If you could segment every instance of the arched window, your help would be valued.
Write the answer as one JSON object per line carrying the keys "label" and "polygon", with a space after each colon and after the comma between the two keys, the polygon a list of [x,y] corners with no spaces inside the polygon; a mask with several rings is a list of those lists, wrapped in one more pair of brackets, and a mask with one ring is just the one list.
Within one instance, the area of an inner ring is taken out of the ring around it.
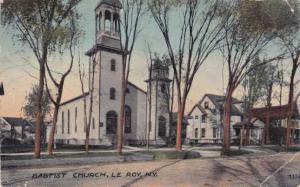
{"label": "arched window", "polygon": [[105,31],[111,31],[111,13],[109,11],[105,11],[105,24],[104,26],[105,28],[104,27]]}
{"label": "arched window", "polygon": [[100,12],[98,23],[100,32],[102,29],[102,12]]}
{"label": "arched window", "polygon": [[159,119],[159,123],[158,132],[159,130],[158,134],[159,136],[164,137],[166,136],[166,118],[162,116],[160,116]]}
{"label": "arched window", "polygon": [[99,30],[99,26],[98,21],[99,23],[99,17],[97,13],[95,20],[97,21],[95,22],[96,28],[96,32],[100,31]]}
{"label": "arched window", "polygon": [[119,15],[118,14],[114,14],[113,19],[114,24],[115,32],[119,32]]}
{"label": "arched window", "polygon": [[107,134],[116,134],[117,129],[118,117],[116,112],[114,111],[109,111],[106,115],[106,130]]}
{"label": "arched window", "polygon": [[116,95],[116,91],[115,88],[110,88],[110,98],[111,100],[115,100]]}
{"label": "arched window", "polygon": [[132,114],[131,109],[130,107],[126,105],[125,108],[125,133],[131,133],[131,112]]}
{"label": "arched window", "polygon": [[116,71],[116,62],[113,58],[111,61],[111,71]]}

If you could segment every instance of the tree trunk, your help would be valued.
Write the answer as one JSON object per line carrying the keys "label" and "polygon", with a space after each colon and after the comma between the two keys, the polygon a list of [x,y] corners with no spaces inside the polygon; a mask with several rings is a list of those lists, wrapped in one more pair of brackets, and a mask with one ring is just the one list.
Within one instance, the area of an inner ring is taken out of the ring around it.
{"label": "tree trunk", "polygon": [[152,112],[151,113],[152,109],[152,79],[151,81],[152,73],[152,62],[151,60],[151,65],[149,71],[149,76],[148,81],[149,79],[148,87],[149,101],[148,118],[149,122],[148,123],[147,134],[147,138],[146,147],[149,152],[150,146],[150,131],[152,127],[152,118],[151,120],[152,114],[151,116]]}
{"label": "tree trunk", "polygon": [[53,155],[53,149],[54,141],[54,137],[56,130],[58,118],[59,105],[55,105],[54,113],[53,118],[53,124],[51,130],[49,139],[48,144],[48,153],[49,155]]}
{"label": "tree trunk", "polygon": [[243,143],[244,141],[244,133],[245,125],[243,124],[241,129],[240,130],[240,147],[241,147],[245,144]]}
{"label": "tree trunk", "polygon": [[117,130],[117,147],[118,155],[122,155],[122,150],[124,138],[124,134],[125,112],[125,108],[126,90],[126,83],[125,76],[122,76],[122,89],[121,98],[120,115],[119,124]]}
{"label": "tree trunk", "polygon": [[231,140],[230,133],[231,117],[231,113],[232,107],[231,109],[232,101],[232,96],[233,90],[230,86],[228,90],[228,92],[225,103],[225,118],[224,135],[223,150],[223,154],[228,155],[230,151],[230,144]]}
{"label": "tree trunk", "polygon": [[264,132],[265,130],[265,135],[264,144],[268,144],[266,145],[270,144],[270,132],[269,134],[270,130],[270,105],[268,105],[267,108],[266,124],[265,127]]}
{"label": "tree trunk", "polygon": [[286,141],[286,148],[288,148],[290,146],[291,142],[291,122],[293,113],[293,109],[294,85],[294,80],[297,69],[297,61],[294,61],[291,75],[290,80],[289,93],[289,97],[288,104],[289,108],[287,124]]}
{"label": "tree trunk", "polygon": [[180,96],[178,96],[178,112],[177,123],[177,127],[176,144],[176,149],[177,151],[181,151],[182,149],[182,127],[184,115],[186,99],[186,96],[183,97],[182,102],[180,102]]}
{"label": "tree trunk", "polygon": [[127,89],[126,67],[127,61],[126,56],[126,55],[122,57],[123,64],[122,62],[122,83],[121,87],[122,87],[121,95],[121,99],[120,114],[119,123],[117,129],[117,149],[118,155],[122,155],[122,149],[124,141],[124,135],[125,111],[126,91]]}
{"label": "tree trunk", "polygon": [[40,66],[39,81],[39,85],[37,107],[36,119],[35,130],[35,153],[34,157],[36,158],[40,158],[41,146],[41,125],[43,121],[42,116],[43,118],[42,111],[42,102],[44,87],[45,68],[45,62],[46,60],[42,61],[44,62],[40,62]]}

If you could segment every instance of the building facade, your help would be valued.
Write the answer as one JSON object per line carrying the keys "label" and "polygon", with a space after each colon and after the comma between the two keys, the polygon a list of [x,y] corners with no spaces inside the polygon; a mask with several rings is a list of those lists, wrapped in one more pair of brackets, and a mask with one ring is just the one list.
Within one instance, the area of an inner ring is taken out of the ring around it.
{"label": "building facade", "polygon": [[[187,139],[187,143],[219,143],[219,144],[223,142],[223,130],[224,126],[223,119],[224,109],[225,96],[216,95],[210,94],[205,94],[198,104],[195,105],[191,111],[188,116]],[[231,126],[230,130],[231,140],[232,143],[240,141],[239,140],[241,129],[241,125],[243,122],[244,114],[243,116],[242,104],[243,102],[233,98],[231,118]],[[261,140],[263,128],[263,123],[257,119],[252,121],[252,127],[250,131],[251,136],[250,137],[254,142],[258,142]]]}
{"label": "building facade", "polygon": [[[88,114],[90,97],[93,98],[91,125],[90,132],[90,145],[111,145],[116,143],[116,133],[120,115],[122,84],[122,55],[127,52],[122,50],[120,38],[119,19],[119,13],[122,8],[122,4],[117,0],[110,1],[102,0],[95,9],[96,19],[95,25],[96,31],[96,43],[86,54],[89,58],[89,92],[65,102],[61,104],[59,112],[58,124],[56,136],[57,143],[81,145],[85,143],[84,110],[84,98],[87,102],[86,110]],[[151,116],[151,120],[153,124],[150,129],[150,139],[153,144],[159,143],[160,137],[164,136],[168,136],[169,115],[168,106],[166,95],[169,89],[167,78],[168,74],[164,77],[155,76],[159,74],[158,70],[154,69],[153,72],[154,77],[147,80],[148,88],[151,92],[152,98],[155,98],[151,102],[147,99],[149,94],[129,81],[126,95],[125,118],[125,126],[124,130],[126,142],[142,143],[146,143],[146,134],[148,126],[148,117]],[[149,105],[153,106],[151,111],[147,111]],[[165,71],[169,72],[167,68],[161,71]]]}

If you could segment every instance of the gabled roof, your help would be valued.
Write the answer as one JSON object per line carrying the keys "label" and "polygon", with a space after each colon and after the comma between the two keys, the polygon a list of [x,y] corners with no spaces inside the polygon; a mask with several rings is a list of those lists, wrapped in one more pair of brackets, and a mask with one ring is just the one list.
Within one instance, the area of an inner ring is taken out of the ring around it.
{"label": "gabled roof", "polygon": [[62,105],[59,106],[62,106],[77,100],[85,97],[90,94],[87,92],[83,94],[71,99],[66,101],[60,104]]}
{"label": "gabled roof", "polygon": [[[217,103],[221,102],[225,102],[226,98],[226,96],[217,95],[211,94],[205,94],[205,96],[203,97],[208,96],[213,102],[217,102]],[[232,98],[232,103],[235,104],[243,103],[243,102],[235,98]]]}
{"label": "gabled roof", "polygon": [[193,112],[195,108],[198,108],[203,114],[207,114],[204,108],[198,103],[199,104],[196,104],[188,114],[187,116],[190,116],[192,112]]}
{"label": "gabled roof", "polygon": [[101,0],[99,4],[98,4],[96,8],[97,8],[103,4],[104,4],[115,7],[121,9],[122,7],[122,3],[118,0]]}
{"label": "gabled roof", "polygon": [[142,92],[145,94],[146,94],[148,93],[136,85],[131,82],[128,81],[128,85],[129,85]]}
{"label": "gabled roof", "polygon": [[28,126],[32,126],[32,124],[26,120],[21,118],[13,117],[3,117],[4,120],[12,126],[16,127],[19,126],[25,126],[23,127]]}
{"label": "gabled roof", "polygon": [[[205,94],[201,100],[195,105],[189,114],[190,116],[191,112],[196,108],[194,107],[198,107],[201,112],[205,114],[207,113],[205,109],[201,106],[201,104],[205,98],[206,96],[210,99],[217,109],[221,112],[223,111],[223,106],[226,99],[226,96],[217,95],[213,94]],[[243,102],[235,98],[233,98],[232,101],[232,110],[231,114],[234,115],[238,115],[238,116],[242,115],[242,112],[233,104],[238,104],[243,103]]]}

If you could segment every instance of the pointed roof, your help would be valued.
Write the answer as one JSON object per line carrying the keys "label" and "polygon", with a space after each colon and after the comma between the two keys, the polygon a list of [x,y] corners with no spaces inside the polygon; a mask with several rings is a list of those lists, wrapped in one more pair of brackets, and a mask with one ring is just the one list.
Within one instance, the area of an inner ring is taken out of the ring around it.
{"label": "pointed roof", "polygon": [[[201,106],[201,104],[206,96],[210,99],[215,106],[217,110],[219,110],[221,113],[223,110],[223,106],[225,102],[226,98],[226,96],[211,94],[205,94],[202,98],[192,109],[189,113],[188,115],[190,115],[196,107],[204,114],[207,114],[206,110]],[[234,105],[237,104],[243,103],[243,102],[235,98],[232,98],[232,109],[231,114],[234,115],[238,115],[238,116],[242,115],[242,111],[241,111]]]}
{"label": "pointed roof", "polygon": [[98,4],[96,8],[100,7],[103,3],[104,4],[114,7],[121,9],[122,9],[122,3],[118,0],[101,0],[99,4]]}
{"label": "pointed roof", "polygon": [[32,126],[32,124],[26,120],[22,118],[14,117],[3,117],[4,120],[8,123],[13,126]]}

